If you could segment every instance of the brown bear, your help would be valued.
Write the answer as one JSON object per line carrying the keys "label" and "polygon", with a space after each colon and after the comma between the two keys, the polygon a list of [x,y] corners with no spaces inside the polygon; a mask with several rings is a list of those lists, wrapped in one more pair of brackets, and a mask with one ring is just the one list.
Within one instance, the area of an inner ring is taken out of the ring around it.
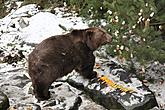
{"label": "brown bear", "polygon": [[49,98],[50,98],[49,88],[51,85],[56,79],[68,74],[69,73],[74,69],[86,78],[91,79],[95,77],[96,77],[96,72],[93,72],[93,67],[95,63],[95,58],[93,54],[93,51],[97,49],[100,46],[107,43],[110,43],[112,38],[109,34],[106,33],[106,31],[100,28],[92,27],[94,28],[90,28],[79,30],[74,30],[71,32],[64,35],[61,35],[53,36],[44,40],[39,44],[36,47],[30,54],[28,60],[28,71],[31,78],[35,96],[38,100],[45,100]]}

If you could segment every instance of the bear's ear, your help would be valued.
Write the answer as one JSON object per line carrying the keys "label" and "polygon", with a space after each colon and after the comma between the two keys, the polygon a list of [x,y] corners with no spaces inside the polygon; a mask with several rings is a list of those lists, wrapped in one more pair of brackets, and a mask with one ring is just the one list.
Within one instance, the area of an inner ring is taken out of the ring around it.
{"label": "bear's ear", "polygon": [[92,37],[94,33],[94,31],[92,30],[86,30],[86,36],[89,37],[89,36]]}
{"label": "bear's ear", "polygon": [[86,42],[87,46],[91,49],[89,50],[94,50],[93,42],[94,36],[94,32],[91,30],[86,30]]}

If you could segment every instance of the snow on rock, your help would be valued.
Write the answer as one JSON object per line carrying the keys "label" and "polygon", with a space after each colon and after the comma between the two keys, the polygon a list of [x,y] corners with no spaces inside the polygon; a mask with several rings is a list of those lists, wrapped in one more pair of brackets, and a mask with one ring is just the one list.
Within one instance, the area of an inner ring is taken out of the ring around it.
{"label": "snow on rock", "polygon": [[68,29],[75,28],[73,29],[78,29],[87,28],[88,26],[82,22],[82,18],[78,17],[69,17],[61,18],[62,14],[61,16],[60,12],[56,15],[53,14],[48,12],[41,12],[30,18],[29,22],[29,26],[24,29],[23,31],[23,35],[24,37],[26,42],[37,43],[38,43],[47,38],[54,35],[59,35],[64,33],[65,31],[58,25],[61,25],[67,28]]}
{"label": "snow on rock", "polygon": [[[3,61],[3,57],[6,57],[8,59],[9,57],[12,58],[8,60],[13,60],[14,57],[17,56],[21,49],[22,52],[25,56],[31,51],[32,47],[27,46],[24,42],[21,35],[22,33],[23,27],[24,29],[27,25],[28,27],[28,17],[30,17],[34,15],[39,12],[37,5],[33,4],[32,4],[25,6],[21,7],[16,10],[12,10],[7,16],[1,19],[0,20],[0,51],[1,49],[0,58],[0,62]],[[9,61],[4,61],[7,62]]]}
{"label": "snow on rock", "polygon": [[[49,100],[38,103],[32,94],[30,79],[26,76],[27,72],[26,68],[27,66],[21,63],[17,62],[17,65],[9,65],[5,63],[0,64],[0,87],[3,92],[7,93],[11,105],[13,106],[22,104],[26,107],[32,103],[36,103],[37,105],[34,104],[30,106],[38,107],[38,104],[41,108],[50,109],[63,109],[76,108],[80,105],[80,110],[89,109],[94,109],[90,105],[94,107],[99,108],[98,110],[105,110],[105,108],[117,108],[119,107],[127,109],[132,109],[139,106],[146,107],[144,106],[147,102],[151,103],[155,103],[153,106],[156,104],[153,93],[143,86],[143,84],[134,76],[129,75],[126,71],[121,68],[119,63],[115,63],[115,68],[106,65],[111,62],[109,60],[96,58],[96,62],[101,64],[101,68],[94,68],[100,75],[104,75],[119,85],[121,85],[125,88],[130,88],[136,92],[129,94],[121,91],[117,89],[103,84],[94,79],[93,81],[86,80],[79,76],[75,71],[70,74],[70,76],[64,77],[65,80],[72,79],[78,84],[78,89],[74,88],[67,84],[62,83],[62,84],[55,82],[55,87],[52,83],[53,88],[50,89],[52,98]],[[12,10],[7,16],[0,20],[0,51],[3,51],[0,54],[0,62],[2,56],[11,54],[12,55],[19,50],[23,50],[23,54],[27,57],[28,53],[34,48],[30,46],[26,43],[39,43],[44,39],[51,36],[66,33],[59,25],[64,26],[67,30],[74,29],[79,29],[86,28],[89,26],[83,22],[81,17],[75,17],[77,16],[70,13],[64,13],[63,8],[55,8],[55,14],[50,13],[39,10],[35,4],[31,4],[29,5],[23,6],[16,10]],[[164,92],[161,88],[165,88],[165,85],[157,86],[150,86],[154,90],[159,88],[158,93],[162,94],[156,98],[162,105],[165,101],[162,97]],[[93,100],[97,100],[99,104],[103,105],[104,107],[98,105],[85,95],[86,94],[80,95],[83,93],[79,89],[85,88],[85,92],[88,91],[91,95]],[[105,100],[109,100],[107,104],[107,102],[104,103]],[[101,54],[105,55],[105,51]],[[24,59],[24,63],[26,63],[26,59]],[[53,91],[57,91],[58,95]],[[62,97],[67,94],[69,96]],[[110,96],[110,100],[106,98]],[[55,98],[60,99],[55,101]],[[116,61],[112,59],[113,63]],[[150,97],[151,102],[149,100]],[[60,96],[59,94],[62,93]]]}
{"label": "snow on rock", "polygon": [[32,43],[38,43],[47,38],[54,35],[62,34],[62,32],[65,32],[57,25],[61,22],[58,22],[54,15],[50,13],[46,12],[41,12],[39,13],[34,16],[30,18],[29,22],[29,26],[24,29],[23,31],[23,35],[25,39],[25,41]]}
{"label": "snow on rock", "polygon": [[153,91],[155,92],[156,98],[160,108],[165,109],[165,88],[164,90],[165,86],[165,83],[161,84],[157,83],[159,84],[150,84],[149,88]]}
{"label": "snow on rock", "polygon": [[[99,62],[100,64],[97,62],[94,70],[98,73],[98,77],[107,77],[104,81],[99,78],[97,78],[87,82],[79,77],[82,77],[78,75],[76,75],[68,77],[67,82],[71,85],[81,89],[82,91],[83,89],[87,95],[88,93],[90,97],[96,102],[104,106],[105,108],[110,109],[124,109],[128,110],[141,109],[150,109],[158,105],[157,104],[154,94],[145,86],[142,83],[136,76],[137,75],[131,74],[129,73],[117,64],[112,61],[114,60],[108,59],[100,59],[100,61],[106,61],[103,63],[104,62]],[[126,80],[123,80],[123,76],[124,78]]]}
{"label": "snow on rock", "polygon": [[20,31],[16,29],[19,29],[19,19],[23,18],[24,17],[29,17],[34,15],[39,12],[39,11],[37,7],[37,5],[33,4],[29,4],[31,5],[24,6],[22,7],[17,10],[13,10],[5,17],[1,19],[0,20],[0,27],[1,33],[13,31],[15,28],[15,31],[19,32]]}
{"label": "snow on rock", "polygon": [[23,17],[27,17],[32,16],[39,12],[39,11],[36,4],[29,4],[31,5],[27,5],[20,8],[13,12],[12,14],[12,11],[10,16],[10,13],[7,17],[9,16],[13,19],[14,18]]}
{"label": "snow on rock", "polygon": [[153,82],[151,83],[148,82],[147,86],[148,85],[151,91],[152,90],[155,94],[156,98],[160,108],[163,109],[165,109],[165,63],[164,65],[158,62],[154,62],[149,65],[148,66],[146,70],[145,77],[147,80],[151,80],[152,78]]}
{"label": "snow on rock", "polygon": [[[12,36],[13,35],[18,36],[21,38],[26,38],[22,40],[24,40],[31,43],[38,43],[42,41],[44,39],[53,35],[57,35],[62,34],[65,32],[59,25],[61,25],[67,28],[68,29],[78,29],[87,28],[88,26],[87,24],[83,22],[81,17],[76,17],[75,15],[68,17],[70,16],[62,17],[68,14],[61,11],[63,10],[59,8],[55,8],[55,9],[58,14],[55,14],[57,15],[47,12],[41,12],[35,4],[31,4],[29,5],[23,6],[17,10],[14,10],[5,17],[2,19],[0,19],[0,33],[1,37],[6,36],[4,40],[2,38],[1,41],[6,42],[12,42],[14,38],[14,36]],[[11,32],[14,33],[11,35]]]}

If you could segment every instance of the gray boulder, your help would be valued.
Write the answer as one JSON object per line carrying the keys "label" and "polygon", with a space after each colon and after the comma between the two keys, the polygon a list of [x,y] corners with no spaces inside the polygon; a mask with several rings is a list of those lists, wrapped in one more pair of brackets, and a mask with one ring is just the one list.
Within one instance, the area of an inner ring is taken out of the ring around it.
{"label": "gray boulder", "polygon": [[4,93],[0,91],[0,110],[7,110],[5,109],[9,108],[9,102],[8,98]]}
{"label": "gray boulder", "polygon": [[60,79],[53,83],[50,89],[51,97],[49,100],[38,102],[34,97],[31,86],[31,82],[27,75],[27,71],[21,67],[11,67],[11,65],[2,64],[0,65],[1,69],[0,76],[0,86],[1,90],[5,92],[10,100],[10,107],[16,108],[21,110],[22,109],[33,108],[32,110],[77,110],[111,110],[115,109],[126,110],[148,110],[158,105],[157,104],[153,92],[148,89],[134,74],[130,74],[127,70],[122,68],[120,65],[109,61],[104,62],[97,62],[98,67],[96,65],[95,70],[98,74],[98,78],[93,79],[91,80],[85,79],[76,72],[74,71],[66,76]]}
{"label": "gray boulder", "polygon": [[32,103],[30,103],[22,104],[21,103],[14,106],[11,106],[10,109],[13,110],[41,110],[41,107],[39,105]]}
{"label": "gray boulder", "polygon": [[158,106],[153,92],[148,89],[136,76],[135,74],[130,74],[119,65],[113,62],[106,62],[108,63],[100,64],[101,65],[98,69],[97,66],[95,70],[99,74],[100,78],[92,79],[94,80],[90,81],[81,77],[78,73],[74,72],[69,76],[68,77],[67,82],[78,89],[82,90],[95,102],[110,110],[113,109],[132,110],[147,110],[152,108],[156,106]]}

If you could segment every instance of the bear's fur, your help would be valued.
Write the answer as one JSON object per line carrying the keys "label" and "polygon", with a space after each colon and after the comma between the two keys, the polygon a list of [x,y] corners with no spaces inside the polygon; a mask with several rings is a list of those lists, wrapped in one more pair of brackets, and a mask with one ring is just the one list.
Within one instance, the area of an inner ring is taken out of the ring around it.
{"label": "bear's fur", "polygon": [[74,30],[70,33],[63,35],[61,35],[53,36],[44,40],[39,44],[36,47],[30,54],[28,60],[28,71],[31,78],[35,96],[38,100],[44,100],[49,98],[50,97],[49,88],[50,86],[56,79],[68,74],[69,73],[74,69],[86,78],[91,79],[95,77],[96,77],[96,72],[93,72],[93,67],[95,62],[95,58],[93,54],[93,51],[97,49],[100,46],[107,43],[110,43],[112,37],[108,34],[102,29],[94,27],[95,28],[89,28],[81,30]]}

